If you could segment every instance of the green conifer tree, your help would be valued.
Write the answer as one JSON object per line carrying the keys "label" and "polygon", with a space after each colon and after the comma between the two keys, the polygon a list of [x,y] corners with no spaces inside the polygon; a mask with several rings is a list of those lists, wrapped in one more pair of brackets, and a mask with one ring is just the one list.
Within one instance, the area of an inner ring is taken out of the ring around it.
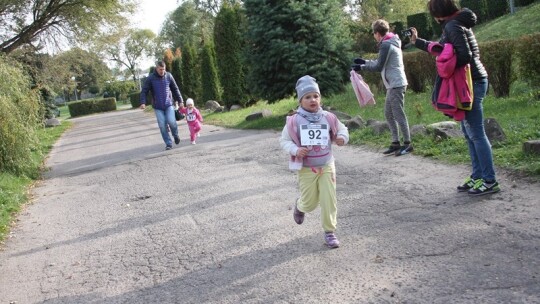
{"label": "green conifer tree", "polygon": [[187,98],[191,98],[197,101],[200,96],[200,70],[195,50],[193,46],[187,45],[184,49],[182,56],[181,71],[183,86],[183,97]]}
{"label": "green conifer tree", "polygon": [[225,106],[229,107],[236,103],[245,106],[247,102],[247,93],[245,81],[245,72],[246,66],[243,56],[243,50],[245,43],[243,37],[245,33],[245,18],[240,6],[236,5],[232,6],[225,1],[215,20],[214,35],[215,47],[217,63],[220,79],[223,90],[222,98]]}
{"label": "green conifer tree", "polygon": [[249,40],[246,53],[249,57],[251,71],[248,76],[248,83],[258,97],[266,99],[271,103],[294,94],[296,80],[300,77],[307,74],[316,78],[323,94],[327,96],[343,91],[348,78],[352,56],[349,51],[351,43],[345,21],[346,17],[339,0],[324,0],[265,1],[251,0],[245,0],[244,4],[248,21],[247,36]]}
{"label": "green conifer tree", "polygon": [[206,43],[203,48],[201,56],[201,76],[202,92],[201,91],[202,100],[201,101],[205,102],[209,100],[221,100],[219,78],[217,70],[215,54],[214,48],[212,43]]}
{"label": "green conifer tree", "polygon": [[177,84],[184,98],[183,86],[184,87],[182,75],[181,70],[181,57],[176,57],[172,60],[171,73]]}

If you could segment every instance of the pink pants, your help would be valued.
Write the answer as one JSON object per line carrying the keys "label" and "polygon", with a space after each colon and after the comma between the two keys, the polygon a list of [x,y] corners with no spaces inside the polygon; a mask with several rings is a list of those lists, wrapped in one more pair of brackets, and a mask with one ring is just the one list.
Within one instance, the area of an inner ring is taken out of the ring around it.
{"label": "pink pants", "polygon": [[199,122],[198,121],[194,121],[196,122],[188,123],[188,125],[190,133],[190,139],[191,141],[195,141],[197,134],[201,129],[201,126]]}

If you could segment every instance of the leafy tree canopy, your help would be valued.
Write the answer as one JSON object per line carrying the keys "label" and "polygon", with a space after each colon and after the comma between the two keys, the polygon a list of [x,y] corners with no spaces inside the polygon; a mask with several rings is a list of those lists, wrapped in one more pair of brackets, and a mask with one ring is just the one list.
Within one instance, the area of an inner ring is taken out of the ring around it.
{"label": "leafy tree canopy", "polygon": [[178,47],[182,49],[189,44],[203,47],[202,46],[204,41],[209,41],[212,35],[214,20],[213,16],[209,13],[196,7],[196,4],[192,1],[186,1],[174,11],[170,14],[164,23],[160,35],[161,43],[163,48],[170,47],[174,49]]}
{"label": "leafy tree canopy", "polygon": [[195,0],[193,1],[195,5],[199,10],[207,12],[215,16],[219,13],[220,9],[223,5],[231,5],[240,4],[244,1],[236,0],[222,0],[224,1],[218,0]]}
{"label": "leafy tree canopy", "polygon": [[79,98],[82,91],[87,91],[92,87],[103,87],[105,81],[109,80],[111,73],[108,67],[100,58],[97,54],[83,50],[79,48],[73,48],[54,57],[53,64],[55,66],[50,68],[59,69],[63,67],[68,73],[63,73],[61,74],[70,78],[64,80],[66,84],[75,82]]}
{"label": "leafy tree canopy", "polygon": [[127,23],[126,18],[127,14],[132,13],[134,8],[134,0],[2,0],[0,4],[0,48],[0,52],[9,53],[25,44],[39,45],[53,47],[59,47],[64,43],[72,45],[90,40],[101,32],[109,31],[123,24]]}
{"label": "leafy tree canopy", "polygon": [[126,68],[132,78],[135,82],[138,80],[139,70],[139,65],[140,61],[152,55],[156,47],[156,36],[150,29],[121,29],[111,34],[102,36],[95,45],[95,48],[108,59],[116,63],[118,68]]}
{"label": "leafy tree canopy", "polygon": [[361,22],[371,23],[373,21],[377,19],[382,18],[389,22],[402,21],[406,21],[407,15],[419,13],[426,10],[426,0],[410,0],[406,1],[396,0],[344,0],[343,3],[346,11],[350,14],[352,18]]}

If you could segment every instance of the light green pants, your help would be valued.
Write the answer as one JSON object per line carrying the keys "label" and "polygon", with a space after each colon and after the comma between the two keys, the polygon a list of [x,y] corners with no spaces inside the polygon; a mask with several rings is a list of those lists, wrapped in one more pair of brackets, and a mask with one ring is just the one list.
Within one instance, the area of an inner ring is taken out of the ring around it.
{"label": "light green pants", "polygon": [[321,214],[322,226],[325,232],[335,232],[337,223],[337,209],[335,164],[333,162],[321,168],[302,168],[298,173],[298,179],[301,196],[297,203],[297,207],[301,212],[308,213],[316,209],[319,204],[321,207]]}

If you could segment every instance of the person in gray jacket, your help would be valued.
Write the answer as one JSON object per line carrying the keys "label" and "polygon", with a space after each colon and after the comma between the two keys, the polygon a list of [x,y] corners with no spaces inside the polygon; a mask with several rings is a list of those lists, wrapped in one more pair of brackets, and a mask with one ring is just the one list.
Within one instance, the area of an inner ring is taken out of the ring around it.
{"label": "person in gray jacket", "polygon": [[[408,120],[404,110],[404,100],[406,89],[408,84],[404,70],[403,57],[401,49],[401,41],[398,36],[389,31],[389,25],[387,21],[380,19],[372,23],[373,36],[378,43],[379,48],[378,57],[374,60],[368,60],[360,58],[355,58],[352,67],[355,71],[362,71],[360,70],[381,72],[383,82],[387,91],[385,103],[385,116],[391,132],[392,140],[390,147],[382,154],[399,156],[413,152]],[[403,138],[403,145],[401,145],[399,135],[400,130]]]}

